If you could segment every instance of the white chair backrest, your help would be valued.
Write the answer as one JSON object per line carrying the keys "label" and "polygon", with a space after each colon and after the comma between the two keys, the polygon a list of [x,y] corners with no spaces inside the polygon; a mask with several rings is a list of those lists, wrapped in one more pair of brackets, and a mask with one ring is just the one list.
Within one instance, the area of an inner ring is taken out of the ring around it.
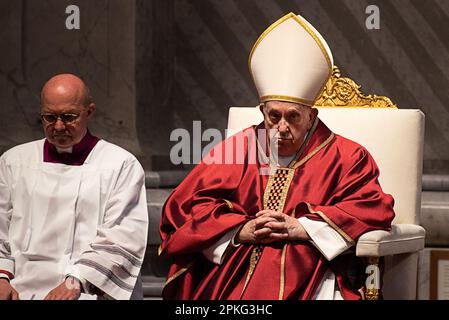
{"label": "white chair backrest", "polygon": [[[420,224],[422,167],[424,132],[424,115],[420,110],[410,109],[370,108],[319,108],[319,118],[335,133],[357,142],[366,148],[374,158],[380,169],[380,175],[379,180],[384,192],[391,194],[395,200],[395,209],[396,215],[394,223],[399,223]],[[240,130],[263,121],[262,115],[258,107],[231,107],[229,112],[228,127],[228,137]]]}

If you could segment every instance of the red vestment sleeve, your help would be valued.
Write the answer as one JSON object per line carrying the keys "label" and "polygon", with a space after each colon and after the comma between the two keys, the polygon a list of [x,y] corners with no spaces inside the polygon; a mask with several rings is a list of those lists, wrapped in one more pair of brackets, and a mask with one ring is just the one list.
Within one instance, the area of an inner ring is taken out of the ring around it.
{"label": "red vestment sleeve", "polygon": [[351,167],[342,176],[336,184],[336,187],[328,201],[320,204],[303,202],[296,207],[296,214],[300,216],[305,213],[307,217],[315,220],[319,217],[325,221],[338,232],[348,241],[353,243],[363,234],[369,231],[376,230],[390,230],[392,221],[395,215],[393,209],[394,201],[392,196],[383,192],[378,181],[379,174],[379,170],[374,160],[368,152],[362,147],[357,153],[356,158]]}
{"label": "red vestment sleeve", "polygon": [[244,165],[221,165],[201,163],[194,169],[170,196],[164,206],[160,227],[160,233],[162,240],[160,254],[168,257],[179,254],[183,255],[202,251],[216,242],[227,232],[249,219],[244,209],[236,203],[228,200],[239,184],[243,170]]}

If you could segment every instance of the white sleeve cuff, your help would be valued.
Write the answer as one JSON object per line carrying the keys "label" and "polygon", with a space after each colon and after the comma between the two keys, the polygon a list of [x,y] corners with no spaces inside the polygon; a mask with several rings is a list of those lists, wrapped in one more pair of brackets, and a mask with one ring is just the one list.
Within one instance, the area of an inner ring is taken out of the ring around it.
{"label": "white sleeve cuff", "polygon": [[203,251],[204,256],[210,261],[216,264],[220,265],[222,262],[223,257],[225,252],[229,245],[235,246],[239,246],[231,243],[231,242],[236,234],[240,229],[240,226],[237,227],[229,231],[213,245]]}
{"label": "white sleeve cuff", "polygon": [[348,242],[335,230],[331,227],[324,221],[316,221],[309,219],[305,217],[302,217],[297,219],[304,228],[310,237],[312,242],[315,246],[325,257],[329,261],[330,261],[351,247],[352,245]]}
{"label": "white sleeve cuff", "polygon": [[16,273],[15,272],[15,265],[14,260],[4,258],[0,258],[0,270],[4,270],[12,274]]}
{"label": "white sleeve cuff", "polygon": [[9,276],[7,274],[0,272],[0,279],[3,279],[1,278],[6,279],[9,281],[11,280]]}
{"label": "white sleeve cuff", "polygon": [[67,278],[69,276],[75,278],[80,281],[80,283],[83,289],[84,293],[88,294],[89,292],[89,288],[87,280],[83,278],[80,274],[80,272],[78,266],[74,265],[71,265],[66,268],[66,272],[65,273]]}

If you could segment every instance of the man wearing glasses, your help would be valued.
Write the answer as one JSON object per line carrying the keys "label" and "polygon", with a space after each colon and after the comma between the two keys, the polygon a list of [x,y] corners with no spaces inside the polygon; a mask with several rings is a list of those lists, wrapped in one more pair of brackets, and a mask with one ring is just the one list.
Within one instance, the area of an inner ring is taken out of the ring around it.
{"label": "man wearing glasses", "polygon": [[138,293],[138,278],[146,246],[148,220],[143,170],[136,158],[124,149],[93,136],[87,128],[95,108],[88,89],[81,79],[68,73],[52,77],[44,86],[41,95],[41,117],[46,138],[14,147],[0,156],[0,299],[90,299],[98,297],[118,299],[129,299]]}

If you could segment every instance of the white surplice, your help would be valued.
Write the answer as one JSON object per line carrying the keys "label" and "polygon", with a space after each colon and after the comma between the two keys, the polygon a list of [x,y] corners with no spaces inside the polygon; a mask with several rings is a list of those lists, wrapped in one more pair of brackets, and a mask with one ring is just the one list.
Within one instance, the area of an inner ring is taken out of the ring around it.
{"label": "white surplice", "polygon": [[[10,282],[18,292],[21,299],[42,299],[51,290],[64,281],[66,275],[73,275],[89,282],[114,299],[129,299],[134,287],[141,268],[147,241],[148,220],[144,172],[140,164],[134,156],[120,147],[102,140],[98,141],[82,166],[43,162],[43,148],[44,140],[38,140],[15,147],[4,153],[0,159],[0,269],[13,273],[14,279]],[[82,298],[90,299],[94,296],[82,294]]]}

